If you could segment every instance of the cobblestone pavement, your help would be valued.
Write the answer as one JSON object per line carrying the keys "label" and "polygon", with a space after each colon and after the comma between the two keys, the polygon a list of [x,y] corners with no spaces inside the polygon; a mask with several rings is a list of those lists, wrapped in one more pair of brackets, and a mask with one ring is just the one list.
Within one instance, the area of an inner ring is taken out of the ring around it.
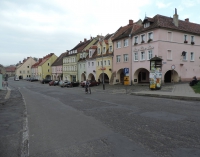
{"label": "cobblestone pavement", "polygon": [[[23,115],[24,107],[22,97],[18,90],[12,90],[10,97],[7,101],[3,100],[3,103],[0,103],[0,156],[3,157],[13,157],[20,156],[21,154],[21,142],[23,123]],[[0,97],[4,99],[5,96],[7,92],[6,90],[2,90],[4,91],[0,91]]]}

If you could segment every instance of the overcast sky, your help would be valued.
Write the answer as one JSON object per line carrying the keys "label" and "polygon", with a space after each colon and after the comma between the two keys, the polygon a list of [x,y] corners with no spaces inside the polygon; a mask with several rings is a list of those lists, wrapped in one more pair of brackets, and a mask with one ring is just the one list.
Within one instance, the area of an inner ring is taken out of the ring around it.
{"label": "overcast sky", "polygon": [[97,35],[105,35],[109,33],[113,33],[120,27],[128,24],[129,19],[136,21],[145,17],[145,12],[148,17],[152,17],[157,14],[174,17],[173,16],[176,7],[179,15],[179,19],[184,20],[185,18],[189,18],[191,22],[200,23],[200,16],[199,12],[200,0],[131,0],[57,0],[0,0],[0,64],[5,65],[15,64],[30,56],[40,58],[50,53],[54,53],[58,56],[67,50],[71,49],[86,38],[88,39]]}

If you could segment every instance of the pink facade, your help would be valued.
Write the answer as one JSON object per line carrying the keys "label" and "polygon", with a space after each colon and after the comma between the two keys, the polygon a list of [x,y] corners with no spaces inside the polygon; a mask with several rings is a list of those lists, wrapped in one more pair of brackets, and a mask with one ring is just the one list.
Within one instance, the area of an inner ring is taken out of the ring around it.
{"label": "pink facade", "polygon": [[[149,59],[150,59],[156,55],[158,57],[162,59],[162,82],[171,82],[190,81],[195,76],[200,79],[199,57],[200,57],[199,51],[200,49],[200,25],[190,23],[188,19],[184,21],[172,18],[159,15],[157,15],[153,18],[145,18],[143,24],[139,30],[133,33],[132,40],[132,79],[133,83],[149,82],[150,63]],[[172,65],[174,65],[176,69],[172,70]],[[142,37],[143,39],[144,42],[142,42]]]}
{"label": "pink facade", "polygon": [[61,75],[63,72],[62,71],[62,67],[64,66],[60,65],[58,66],[52,66],[52,80],[59,80],[61,76]]}

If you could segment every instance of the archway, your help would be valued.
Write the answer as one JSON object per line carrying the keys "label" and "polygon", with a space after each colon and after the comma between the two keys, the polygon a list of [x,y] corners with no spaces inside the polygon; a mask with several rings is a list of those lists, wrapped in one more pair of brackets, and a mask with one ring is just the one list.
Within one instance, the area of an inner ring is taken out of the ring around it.
{"label": "archway", "polygon": [[164,78],[164,82],[167,83],[175,82],[179,82],[179,80],[178,73],[174,70],[169,70],[165,73]]}
{"label": "archway", "polygon": [[51,76],[50,75],[46,75],[45,79],[51,79]]}
{"label": "archway", "polygon": [[101,73],[99,76],[98,81],[99,82],[101,82],[102,84],[103,80],[103,74],[104,74],[104,83],[109,83],[109,78],[107,74],[105,73]]}
{"label": "archway", "polygon": [[86,77],[84,73],[82,73],[81,76],[81,81],[85,81],[86,79]]}
{"label": "archway", "polygon": [[134,78],[133,76],[134,80],[133,79],[134,83],[149,83],[149,71],[147,69],[143,68],[140,68],[136,70],[134,74]]}
{"label": "archway", "polygon": [[122,83],[123,85],[124,81],[124,75],[125,77],[124,71],[125,70],[122,69],[118,70],[118,71],[116,75],[116,82],[118,83]]}
{"label": "archway", "polygon": [[95,77],[94,76],[91,72],[88,76],[88,79],[92,81],[95,81]]}

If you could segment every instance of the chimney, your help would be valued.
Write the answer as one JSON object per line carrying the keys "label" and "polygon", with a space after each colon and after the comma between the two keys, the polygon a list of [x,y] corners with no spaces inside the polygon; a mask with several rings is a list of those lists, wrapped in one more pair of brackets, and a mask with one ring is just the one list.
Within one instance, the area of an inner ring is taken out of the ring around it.
{"label": "chimney", "polygon": [[26,58],[29,59],[29,57]]}
{"label": "chimney", "polygon": [[186,18],[185,21],[188,22],[189,22],[189,18]]}
{"label": "chimney", "polygon": [[133,24],[133,20],[129,20],[129,25],[132,25]]}
{"label": "chimney", "polygon": [[39,62],[42,62],[42,58],[39,58]]}
{"label": "chimney", "polygon": [[91,35],[91,39],[92,41],[92,37]]}
{"label": "chimney", "polygon": [[84,42],[88,41],[86,40],[88,39],[84,38]]}
{"label": "chimney", "polygon": [[79,42],[82,43],[82,41]]}
{"label": "chimney", "polygon": [[177,9],[175,7],[175,14],[173,16],[173,22],[176,27],[178,27],[178,18]]}

